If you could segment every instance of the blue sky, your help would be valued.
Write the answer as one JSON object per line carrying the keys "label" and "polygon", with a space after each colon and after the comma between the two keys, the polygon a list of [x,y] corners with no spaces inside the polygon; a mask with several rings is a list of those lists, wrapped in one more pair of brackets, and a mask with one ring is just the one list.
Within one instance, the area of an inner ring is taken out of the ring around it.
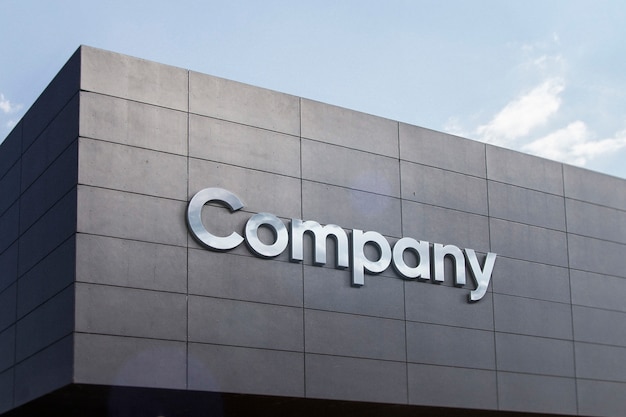
{"label": "blue sky", "polygon": [[240,81],[514,149],[626,178],[626,1],[531,0],[367,1],[236,1],[184,0],[174,1],[0,0],[0,142],[80,44],[93,46]]}

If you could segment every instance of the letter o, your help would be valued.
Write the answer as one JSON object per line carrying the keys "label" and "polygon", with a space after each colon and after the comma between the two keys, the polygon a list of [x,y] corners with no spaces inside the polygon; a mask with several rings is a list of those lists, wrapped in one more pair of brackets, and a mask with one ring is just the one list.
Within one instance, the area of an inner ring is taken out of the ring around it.
{"label": "letter o", "polygon": [[[266,258],[274,257],[280,255],[287,247],[289,239],[287,229],[283,222],[274,215],[269,213],[257,213],[250,218],[246,224],[245,231],[246,243],[253,252],[259,256]],[[265,244],[258,238],[258,229],[263,225],[267,225],[272,229],[275,240],[270,246]]]}

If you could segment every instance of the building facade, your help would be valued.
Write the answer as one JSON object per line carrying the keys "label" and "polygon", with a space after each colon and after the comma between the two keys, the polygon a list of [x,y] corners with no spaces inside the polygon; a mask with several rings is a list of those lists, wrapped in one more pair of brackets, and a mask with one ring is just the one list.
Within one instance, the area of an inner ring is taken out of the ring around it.
{"label": "building facade", "polygon": [[68,415],[245,415],[262,410],[275,415],[375,415],[492,416],[536,415],[624,416],[626,405],[626,181],[598,173],[434,131],[232,81],[88,47],[81,46],[0,146],[0,412],[24,416],[55,407]]}

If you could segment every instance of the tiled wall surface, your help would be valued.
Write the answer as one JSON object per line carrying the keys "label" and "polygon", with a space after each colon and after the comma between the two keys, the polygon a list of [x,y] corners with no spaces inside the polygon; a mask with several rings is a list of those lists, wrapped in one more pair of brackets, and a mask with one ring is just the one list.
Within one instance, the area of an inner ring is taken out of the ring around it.
{"label": "tiled wall surface", "polygon": [[[5,410],[68,383],[138,386],[578,415],[622,416],[626,403],[626,181],[453,136],[280,93],[83,46],[0,148],[0,409]],[[366,275],[363,288],[350,287],[350,271],[335,269],[332,242],[326,266],[313,266],[309,249],[303,263],[290,263],[287,251],[270,260],[257,258],[243,245],[225,253],[207,251],[190,236],[184,220],[188,200],[203,187],[224,187],[242,198],[246,206],[235,214],[216,206],[204,206],[204,223],[217,234],[241,233],[246,220],[256,212],[271,212],[287,223],[291,217],[380,232],[392,243],[403,236],[499,254],[488,293],[476,304],[466,302],[473,283],[456,288],[449,274],[443,284],[403,280],[390,268],[378,275]]]}

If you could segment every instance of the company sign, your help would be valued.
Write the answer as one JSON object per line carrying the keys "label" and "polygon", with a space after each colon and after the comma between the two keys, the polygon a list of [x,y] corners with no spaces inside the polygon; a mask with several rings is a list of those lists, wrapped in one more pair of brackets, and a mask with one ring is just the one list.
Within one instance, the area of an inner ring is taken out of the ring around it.
{"label": "company sign", "polygon": [[[384,272],[391,264],[399,276],[408,280],[431,281],[435,283],[444,282],[444,261],[446,257],[452,260],[454,267],[454,285],[463,287],[466,283],[466,263],[476,287],[469,295],[468,299],[471,303],[478,301],[485,295],[489,285],[496,258],[496,253],[488,252],[482,268],[474,250],[466,248],[462,250],[456,246],[421,241],[408,237],[402,237],[392,247],[385,237],[378,232],[352,229],[348,236],[344,229],[334,224],[321,225],[317,222],[311,220],[291,219],[288,227],[277,217],[270,213],[258,213],[251,216],[244,227],[244,236],[234,232],[227,236],[217,236],[208,231],[202,222],[201,215],[203,206],[210,202],[217,202],[229,208],[232,213],[244,207],[244,203],[233,192],[220,188],[206,188],[196,193],[189,203],[187,211],[187,225],[194,238],[203,246],[215,251],[227,251],[235,248],[245,241],[249,249],[257,256],[264,258],[274,258],[289,248],[289,261],[298,262],[303,261],[303,241],[305,232],[312,236],[314,244],[313,263],[319,266],[326,264],[327,238],[335,240],[336,256],[336,268],[351,270],[351,282],[354,287],[362,287],[365,283],[365,273],[373,274]],[[260,227],[267,227],[273,232],[274,242],[267,244],[260,240],[258,231]],[[372,245],[378,250],[378,259],[374,260],[367,257],[365,251],[366,245]],[[408,250],[417,257],[417,265],[407,265],[404,256]]]}

